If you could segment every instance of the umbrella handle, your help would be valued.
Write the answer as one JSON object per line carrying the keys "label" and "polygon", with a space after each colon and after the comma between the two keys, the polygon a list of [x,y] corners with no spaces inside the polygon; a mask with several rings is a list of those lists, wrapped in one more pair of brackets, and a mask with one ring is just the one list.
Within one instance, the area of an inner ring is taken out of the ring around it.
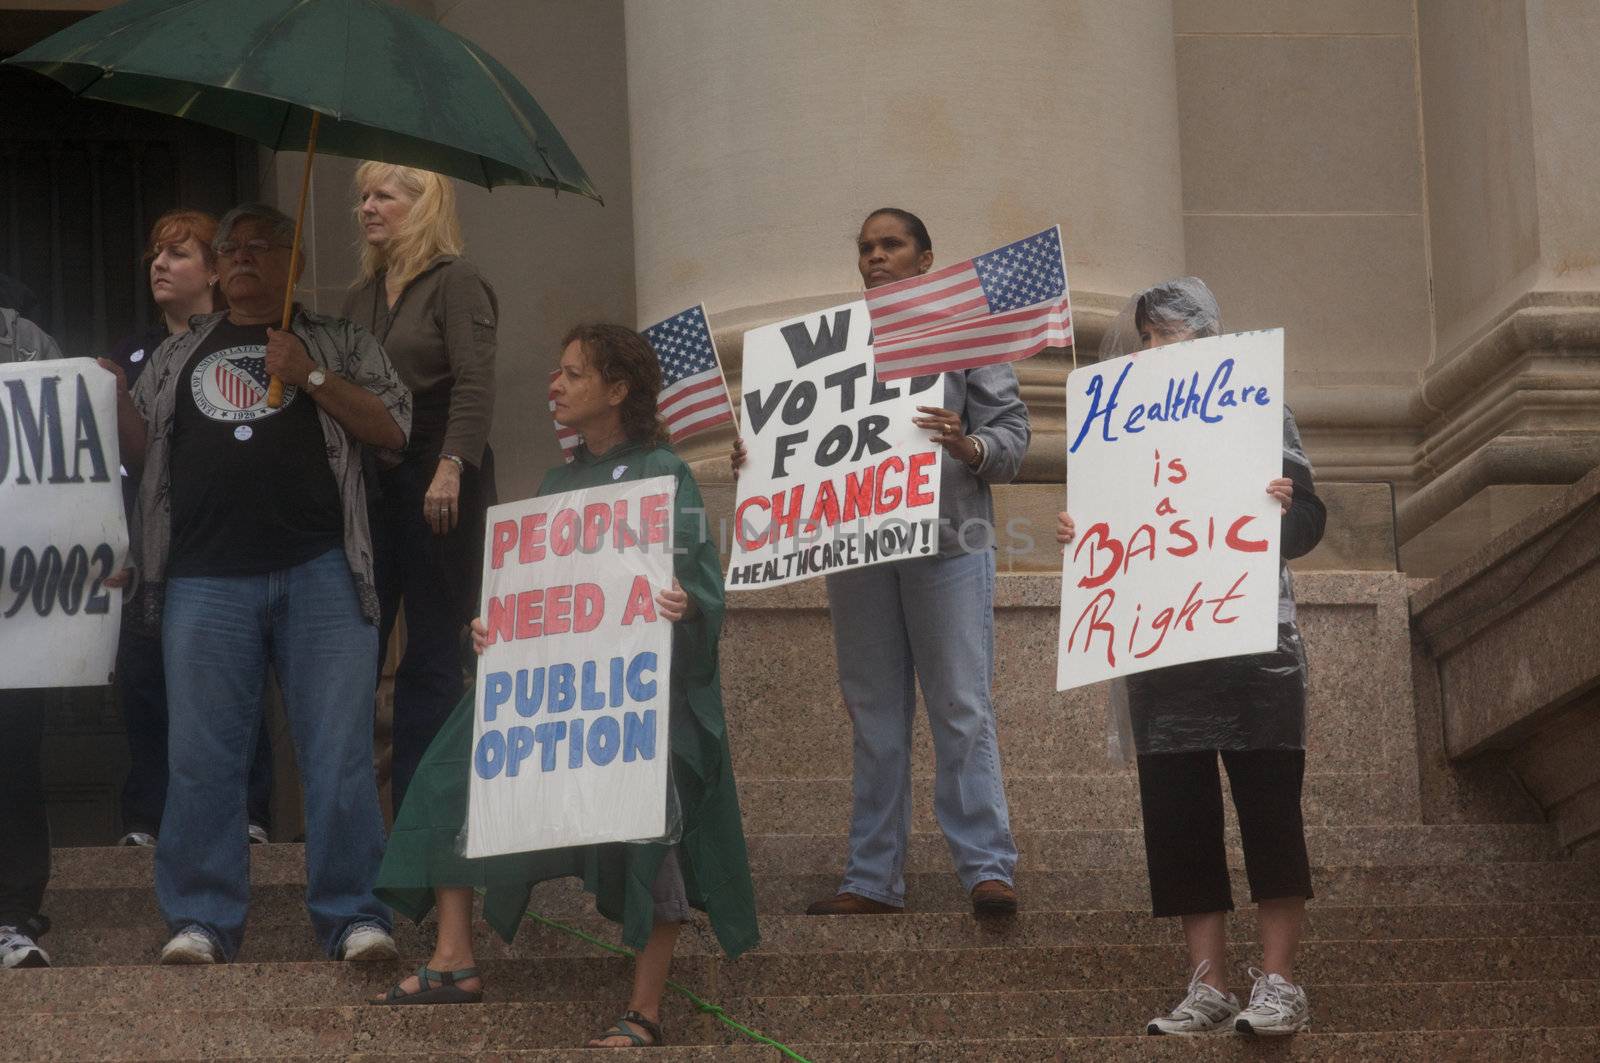
{"label": "umbrella handle", "polygon": [[[301,248],[304,217],[308,195],[321,113],[312,110],[312,115],[291,252],[290,273],[286,289],[281,321],[281,331],[288,331],[290,327],[296,281]],[[273,409],[281,408],[283,402],[284,386],[283,381],[275,375],[270,380],[266,405]]]}

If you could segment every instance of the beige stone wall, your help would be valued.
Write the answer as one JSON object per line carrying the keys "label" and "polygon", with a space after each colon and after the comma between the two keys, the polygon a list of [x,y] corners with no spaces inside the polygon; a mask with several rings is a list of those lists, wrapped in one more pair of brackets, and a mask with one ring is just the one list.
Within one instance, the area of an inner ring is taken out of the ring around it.
{"label": "beige stone wall", "polygon": [[[457,182],[467,252],[496,288],[501,304],[496,412],[492,435],[501,497],[509,499],[532,495],[542,471],[561,460],[545,408],[546,380],[561,334],[580,319],[634,322],[632,210],[627,123],[627,68],[623,49],[622,0],[442,0],[434,4],[407,4],[484,47],[523,81],[559,128],[605,198],[605,207],[586,199],[532,188],[504,187],[491,191]],[[337,312],[357,268],[357,231],[351,214],[353,161],[325,157],[317,159],[306,239],[307,265],[301,286],[303,296],[320,310]],[[303,155],[263,153],[263,189],[290,211],[298,194]]]}

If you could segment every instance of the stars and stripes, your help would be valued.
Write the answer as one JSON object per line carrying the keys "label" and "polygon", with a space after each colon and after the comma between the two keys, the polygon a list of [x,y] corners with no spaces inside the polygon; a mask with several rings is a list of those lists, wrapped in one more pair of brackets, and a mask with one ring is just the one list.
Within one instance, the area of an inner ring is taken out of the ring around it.
{"label": "stars and stripes", "polygon": [[658,402],[658,411],[667,425],[673,442],[678,442],[696,433],[733,420],[733,411],[715,347],[702,305],[698,304],[643,330],[643,334],[656,352],[662,371],[662,388]]}
{"label": "stars and stripes", "polygon": [[1024,359],[1048,347],[1066,347],[1073,343],[1069,296],[1059,225],[988,253],[934,272],[868,290],[866,300],[873,330],[875,374],[879,380],[892,380]]}
{"label": "stars and stripes", "polygon": [[270,378],[265,369],[265,358],[261,356],[245,356],[236,358],[218,360],[213,367],[213,380],[222,398],[238,409],[250,409],[265,397]]}

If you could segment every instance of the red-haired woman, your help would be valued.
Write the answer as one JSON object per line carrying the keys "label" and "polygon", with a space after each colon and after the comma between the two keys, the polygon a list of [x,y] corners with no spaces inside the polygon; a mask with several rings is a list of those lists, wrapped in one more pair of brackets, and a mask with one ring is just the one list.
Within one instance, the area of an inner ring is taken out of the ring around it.
{"label": "red-haired woman", "polygon": [[[131,389],[150,356],[167,336],[188,331],[190,318],[224,309],[227,304],[220,288],[212,244],[218,225],[216,218],[199,210],[177,209],[161,215],[152,227],[145,257],[148,262],[151,295],[162,317],[158,323],[125,337],[101,363],[118,375],[120,385]],[[116,672],[132,761],[122,795],[123,845],[154,846],[164,808],[168,780],[166,687],[159,633],[142,632],[133,623],[123,622]],[[266,843],[273,769],[265,720],[258,736],[250,774],[248,797],[249,836],[252,843]],[[125,504],[131,513],[137,483],[124,476]]]}

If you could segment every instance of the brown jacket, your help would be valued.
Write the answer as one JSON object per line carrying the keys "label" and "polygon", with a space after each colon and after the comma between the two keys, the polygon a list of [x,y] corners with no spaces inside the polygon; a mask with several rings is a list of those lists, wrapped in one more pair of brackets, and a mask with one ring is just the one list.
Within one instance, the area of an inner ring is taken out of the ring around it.
{"label": "brown jacket", "polygon": [[495,293],[470,262],[453,255],[437,256],[405,287],[391,312],[384,296],[384,272],[351,291],[344,303],[342,315],[374,333],[414,399],[414,414],[408,454],[419,457],[452,454],[475,466],[480,464],[492,421],[498,307]]}

